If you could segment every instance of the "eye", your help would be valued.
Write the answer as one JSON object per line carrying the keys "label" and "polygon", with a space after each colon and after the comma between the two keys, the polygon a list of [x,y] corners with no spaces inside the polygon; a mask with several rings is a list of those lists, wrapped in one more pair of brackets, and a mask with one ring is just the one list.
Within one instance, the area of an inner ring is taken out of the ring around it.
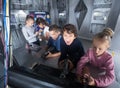
{"label": "eye", "polygon": [[64,37],[66,37],[68,36],[64,34]]}
{"label": "eye", "polygon": [[97,49],[95,48],[97,47],[93,46],[94,49]]}
{"label": "eye", "polygon": [[100,47],[99,50],[102,50]]}

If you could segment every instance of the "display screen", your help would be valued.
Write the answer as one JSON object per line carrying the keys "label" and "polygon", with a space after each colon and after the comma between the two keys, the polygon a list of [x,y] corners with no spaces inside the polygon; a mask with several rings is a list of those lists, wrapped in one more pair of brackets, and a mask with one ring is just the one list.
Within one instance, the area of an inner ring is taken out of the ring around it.
{"label": "display screen", "polygon": [[31,14],[29,15],[33,16],[35,21],[36,21],[36,19],[40,17],[46,20],[47,23],[50,24],[50,16],[48,12],[38,12],[34,11],[29,13]]}

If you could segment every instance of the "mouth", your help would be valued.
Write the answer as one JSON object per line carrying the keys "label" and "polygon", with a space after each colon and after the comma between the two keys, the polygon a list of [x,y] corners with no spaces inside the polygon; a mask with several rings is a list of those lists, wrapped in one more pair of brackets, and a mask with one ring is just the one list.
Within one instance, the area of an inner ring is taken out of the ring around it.
{"label": "mouth", "polygon": [[95,53],[95,56],[98,57],[100,55],[97,53]]}
{"label": "mouth", "polygon": [[65,42],[68,43],[69,43],[69,41]]}
{"label": "mouth", "polygon": [[68,44],[71,42],[67,41],[65,42]]}
{"label": "mouth", "polygon": [[67,46],[68,45],[72,44],[70,42],[66,42]]}

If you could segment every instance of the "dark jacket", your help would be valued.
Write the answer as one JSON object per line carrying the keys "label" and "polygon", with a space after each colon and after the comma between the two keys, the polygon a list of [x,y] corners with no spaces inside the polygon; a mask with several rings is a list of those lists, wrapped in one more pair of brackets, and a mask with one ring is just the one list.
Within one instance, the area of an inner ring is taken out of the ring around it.
{"label": "dark jacket", "polygon": [[77,38],[74,39],[71,45],[66,45],[66,44],[63,38],[61,38],[61,45],[60,43],[61,47],[61,55],[59,59],[59,61],[63,60],[67,58],[67,55],[69,55],[70,59],[76,68],[77,63],[79,60],[84,54],[84,50],[82,45],[79,39]]}

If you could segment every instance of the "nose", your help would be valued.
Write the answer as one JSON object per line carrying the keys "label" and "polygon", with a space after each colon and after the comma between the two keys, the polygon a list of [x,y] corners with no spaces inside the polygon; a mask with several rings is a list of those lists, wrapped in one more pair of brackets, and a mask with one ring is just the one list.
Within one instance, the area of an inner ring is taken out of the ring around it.
{"label": "nose", "polygon": [[97,55],[99,51],[99,50],[97,47],[95,51]]}
{"label": "nose", "polygon": [[69,38],[66,38],[66,41],[69,41]]}

